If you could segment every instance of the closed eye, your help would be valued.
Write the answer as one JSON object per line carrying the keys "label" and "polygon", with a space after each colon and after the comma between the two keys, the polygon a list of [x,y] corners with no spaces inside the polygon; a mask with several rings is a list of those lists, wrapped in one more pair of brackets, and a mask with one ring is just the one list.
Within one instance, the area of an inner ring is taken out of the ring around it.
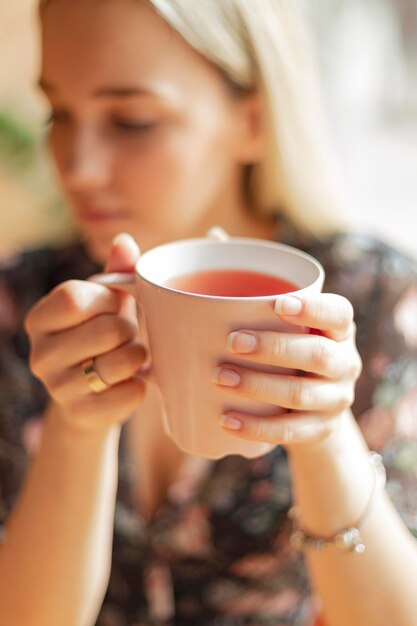
{"label": "closed eye", "polygon": [[158,126],[158,122],[144,121],[142,122],[138,121],[134,121],[119,119],[115,119],[114,124],[116,128],[122,131],[129,132],[149,132],[153,130]]}

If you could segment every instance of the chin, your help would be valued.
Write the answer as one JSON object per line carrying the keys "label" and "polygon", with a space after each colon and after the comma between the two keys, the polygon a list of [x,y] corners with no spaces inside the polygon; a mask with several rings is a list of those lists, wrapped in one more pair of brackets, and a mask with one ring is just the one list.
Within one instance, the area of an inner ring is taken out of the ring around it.
{"label": "chin", "polygon": [[110,252],[112,243],[112,237],[105,241],[87,237],[85,237],[84,241],[89,257],[94,261],[100,265],[104,265]]}

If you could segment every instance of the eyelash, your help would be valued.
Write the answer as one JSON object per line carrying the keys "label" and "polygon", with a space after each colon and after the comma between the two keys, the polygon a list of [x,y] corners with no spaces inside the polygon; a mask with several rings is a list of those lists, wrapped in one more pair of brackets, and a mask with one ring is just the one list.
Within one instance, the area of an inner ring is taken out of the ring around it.
{"label": "eyelash", "polygon": [[150,132],[156,128],[157,124],[156,122],[145,122],[141,123],[129,122],[122,120],[114,120],[113,122],[117,129],[123,132],[130,133],[128,132],[135,133],[145,133]]}
{"label": "eyelash", "polygon": [[[124,133],[146,133],[150,132],[156,128],[158,124],[157,122],[131,122],[116,118],[112,120],[112,124],[120,131]],[[45,121],[45,126],[49,128],[53,123],[68,123],[70,120],[70,115],[63,111],[52,111]]]}

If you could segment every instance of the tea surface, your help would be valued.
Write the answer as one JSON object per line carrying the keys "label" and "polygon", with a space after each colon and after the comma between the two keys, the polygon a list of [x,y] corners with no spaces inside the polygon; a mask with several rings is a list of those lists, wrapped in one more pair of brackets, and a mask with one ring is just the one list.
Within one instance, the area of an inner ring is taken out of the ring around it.
{"label": "tea surface", "polygon": [[243,270],[209,270],[175,277],[166,282],[167,286],[177,290],[195,294],[216,296],[223,297],[249,297],[279,295],[297,290],[299,288],[296,285],[279,277],[259,272]]}

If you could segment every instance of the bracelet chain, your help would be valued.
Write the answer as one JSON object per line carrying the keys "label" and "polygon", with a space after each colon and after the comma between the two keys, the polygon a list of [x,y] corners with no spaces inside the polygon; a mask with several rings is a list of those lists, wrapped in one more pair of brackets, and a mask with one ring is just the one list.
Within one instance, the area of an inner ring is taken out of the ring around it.
{"label": "bracelet chain", "polygon": [[293,531],[290,539],[292,547],[298,550],[309,548],[317,551],[321,551],[328,547],[333,546],[341,550],[349,551],[357,554],[361,554],[366,551],[366,546],[360,532],[360,528],[368,516],[373,506],[376,496],[385,487],[386,481],[386,472],[383,464],[381,455],[375,452],[370,452],[369,461],[375,472],[375,478],[370,497],[364,511],[354,526],[348,527],[341,530],[331,537],[323,537],[310,534],[299,525],[300,514],[297,506],[291,508],[288,515],[293,524]]}

